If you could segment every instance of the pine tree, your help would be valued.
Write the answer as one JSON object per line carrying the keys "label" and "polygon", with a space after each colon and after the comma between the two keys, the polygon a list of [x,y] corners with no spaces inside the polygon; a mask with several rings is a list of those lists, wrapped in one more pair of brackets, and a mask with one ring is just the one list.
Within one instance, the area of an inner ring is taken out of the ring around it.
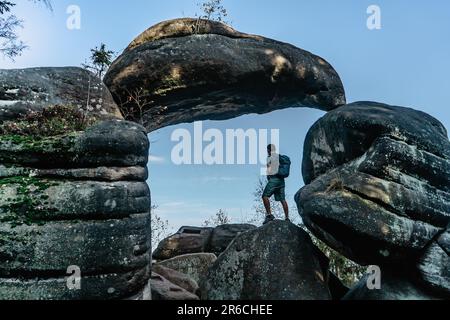
{"label": "pine tree", "polygon": [[88,63],[83,64],[83,67],[95,73],[98,78],[102,79],[105,72],[111,64],[115,54],[115,52],[107,49],[105,44],[101,43],[99,47],[95,47],[94,49],[91,49],[91,55]]}

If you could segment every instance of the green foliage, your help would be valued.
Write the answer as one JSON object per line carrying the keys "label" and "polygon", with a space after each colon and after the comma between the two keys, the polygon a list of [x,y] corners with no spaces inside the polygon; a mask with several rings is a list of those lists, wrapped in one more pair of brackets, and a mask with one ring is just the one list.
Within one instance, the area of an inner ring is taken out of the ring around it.
{"label": "green foliage", "polygon": [[329,258],[330,262],[330,267],[329,265],[330,272],[334,273],[347,287],[351,287],[357,283],[363,276],[366,272],[366,268],[355,263],[329,247],[323,242],[317,238],[307,229],[305,225],[300,225],[305,231],[309,233],[311,237],[314,244]]}
{"label": "green foliage", "polygon": [[91,71],[95,73],[98,78],[102,79],[105,72],[112,63],[112,61],[115,55],[115,51],[107,50],[105,43],[101,43],[99,47],[95,47],[94,49],[91,49],[91,55],[88,62],[81,65],[86,69]]}
{"label": "green foliage", "polygon": [[55,106],[46,107],[41,111],[32,111],[15,121],[6,121],[0,125],[0,135],[17,136],[46,137],[60,135],[84,130],[89,126],[93,124],[93,120],[89,119],[83,112],[74,107],[68,106],[55,105]]}
{"label": "green foliage", "polygon": [[[8,178],[0,179],[0,194],[3,198],[3,203],[0,207],[0,223],[7,223],[13,228],[22,225],[31,225],[33,224],[42,225],[51,217],[52,211],[47,208],[48,204],[48,196],[44,194],[47,189],[57,184],[32,177],[14,177],[12,178]],[[10,199],[4,194],[5,187],[16,187],[16,193],[14,197]]]}

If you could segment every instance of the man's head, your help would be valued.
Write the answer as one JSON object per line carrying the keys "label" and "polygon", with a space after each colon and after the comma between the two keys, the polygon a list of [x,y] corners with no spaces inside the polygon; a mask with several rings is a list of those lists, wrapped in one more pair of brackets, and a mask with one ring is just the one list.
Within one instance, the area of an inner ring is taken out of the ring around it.
{"label": "man's head", "polygon": [[271,144],[267,146],[268,155],[270,156],[274,153],[276,153],[277,149],[276,151],[276,146],[273,144]]}

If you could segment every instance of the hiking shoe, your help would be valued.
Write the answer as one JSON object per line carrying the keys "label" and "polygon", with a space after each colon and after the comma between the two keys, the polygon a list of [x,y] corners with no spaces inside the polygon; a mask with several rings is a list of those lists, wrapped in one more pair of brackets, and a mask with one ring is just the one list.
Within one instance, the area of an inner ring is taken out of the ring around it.
{"label": "hiking shoe", "polygon": [[290,218],[286,218],[285,221],[287,222],[291,222]]}
{"label": "hiking shoe", "polygon": [[266,224],[273,221],[274,219],[275,221],[275,217],[273,215],[270,215],[266,216],[266,218],[263,224],[263,225],[267,225]]}

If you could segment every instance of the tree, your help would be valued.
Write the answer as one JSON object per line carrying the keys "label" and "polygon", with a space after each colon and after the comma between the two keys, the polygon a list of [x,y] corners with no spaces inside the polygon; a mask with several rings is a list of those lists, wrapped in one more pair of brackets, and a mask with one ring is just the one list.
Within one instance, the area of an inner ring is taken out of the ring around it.
{"label": "tree", "polygon": [[[17,34],[18,29],[23,27],[23,20],[19,19],[15,14],[11,13],[12,9],[16,4],[15,2],[7,1],[0,0],[0,52],[3,56],[8,58],[12,60],[23,52],[23,50],[27,48],[26,44],[20,40]],[[49,10],[52,10],[51,0],[28,0],[37,3],[41,3],[45,5]]]}
{"label": "tree", "polygon": [[225,22],[224,20],[228,15],[228,13],[226,9],[222,4],[222,0],[208,0],[198,4],[198,5],[202,12],[202,14],[198,17],[201,19],[212,21]]}
{"label": "tree", "polygon": [[211,217],[203,223],[203,227],[216,227],[221,225],[228,224],[231,222],[231,219],[226,211],[225,211],[221,209],[216,213],[216,215]]}
{"label": "tree", "polygon": [[[265,178],[259,178],[257,182],[255,190],[253,194],[254,198],[254,215],[247,217],[245,223],[258,224],[263,220],[266,214],[266,210],[262,200],[263,193],[266,185]],[[270,202],[272,213],[276,218],[280,219],[284,219],[285,217],[284,211],[280,203],[271,198]],[[290,218],[293,223],[298,223],[298,214],[297,210],[296,205],[290,205]],[[286,197],[289,198],[289,195]]]}
{"label": "tree", "polygon": [[[296,224],[303,229],[310,235],[313,242],[330,260],[330,271],[334,273],[338,278],[342,280],[344,284],[350,287],[354,285],[366,272],[365,268],[344,257],[344,256],[332,249],[313,235],[301,221]],[[264,179],[260,178],[257,183],[255,192],[254,193],[255,209],[256,215],[247,219],[246,223],[258,224],[266,214],[265,208],[262,202],[262,196],[265,186]],[[271,201],[271,205],[273,213],[277,218],[284,218],[284,213],[282,207],[277,204],[272,198]],[[296,206],[291,206],[291,211],[296,211]],[[291,213],[291,219],[294,219],[297,214],[293,214]]]}
{"label": "tree", "polygon": [[147,126],[149,119],[149,115],[151,111],[151,107],[154,107],[154,102],[148,99],[148,91],[141,87],[133,90],[124,89],[126,96],[126,100],[120,99],[119,104],[119,108],[123,116],[126,120],[136,121],[143,126]]}
{"label": "tree", "polygon": [[90,50],[91,51],[91,55],[88,62],[82,65],[84,68],[89,70],[96,74],[98,78],[102,79],[105,72],[109,67],[111,65],[115,55],[115,51],[107,50],[105,43],[101,43],[100,46]]}
{"label": "tree", "polygon": [[[263,178],[260,178],[257,182],[255,192],[253,193],[254,197],[254,208],[259,220],[263,219],[264,218],[266,214],[266,210],[262,201],[262,198],[266,184]],[[271,198],[270,200],[270,204],[272,209],[272,213],[275,217],[280,218],[284,217],[284,212],[281,206]]]}
{"label": "tree", "polygon": [[169,236],[169,223],[167,220],[163,220],[156,212],[156,211],[158,207],[159,206],[153,205],[151,209],[151,239],[153,251],[158,246],[160,242],[168,236]]}

